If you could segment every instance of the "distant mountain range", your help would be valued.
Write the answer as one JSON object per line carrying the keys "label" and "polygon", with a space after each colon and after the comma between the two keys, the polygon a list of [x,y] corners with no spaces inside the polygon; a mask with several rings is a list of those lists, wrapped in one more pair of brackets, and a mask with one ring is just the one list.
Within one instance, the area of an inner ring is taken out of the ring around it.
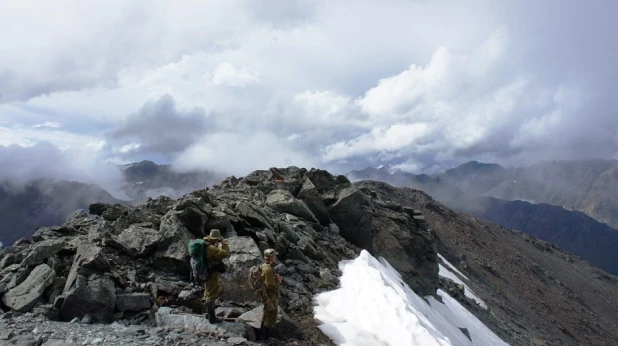
{"label": "distant mountain range", "polygon": [[487,164],[473,161],[435,175],[413,174],[381,168],[368,168],[346,174],[352,180],[376,180],[386,182],[394,186],[409,187],[425,191],[437,200],[465,213],[492,221],[512,229],[520,230],[540,239],[551,242],[570,252],[611,273],[618,274],[618,254],[614,251],[618,246],[618,231],[610,226],[618,223],[618,200],[611,198],[613,191],[618,191],[617,161],[590,160],[586,161],[560,161],[539,163],[526,168],[508,169],[496,164]]}
{"label": "distant mountain range", "polygon": [[124,203],[116,199],[106,191],[97,186],[77,182],[59,181],[44,179],[39,179],[22,186],[15,186],[8,182],[0,183],[0,242],[8,246],[18,239],[23,238],[29,238],[38,227],[61,224],[77,209],[87,208],[89,204],[98,201],[109,203]]}
{"label": "distant mountain range", "polygon": [[193,172],[183,173],[175,172],[170,165],[158,165],[150,160],[120,166],[124,176],[124,184],[121,189],[131,200],[119,200],[98,186],[84,183],[43,179],[32,181],[25,185],[16,186],[10,182],[0,182],[0,242],[7,246],[21,238],[28,238],[40,227],[61,224],[77,209],[87,209],[90,204],[97,202],[127,204],[135,204],[144,202],[147,198],[165,195],[176,198],[191,191],[211,186],[225,177],[209,172]]}

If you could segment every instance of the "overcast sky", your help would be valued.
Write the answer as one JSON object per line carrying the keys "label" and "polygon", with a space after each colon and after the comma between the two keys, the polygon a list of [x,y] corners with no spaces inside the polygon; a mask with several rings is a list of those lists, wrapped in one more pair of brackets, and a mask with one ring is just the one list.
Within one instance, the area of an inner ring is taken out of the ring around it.
{"label": "overcast sky", "polygon": [[471,160],[523,166],[539,160],[601,158],[618,158],[618,97],[614,95],[618,79],[618,2],[561,0],[527,1],[290,1],[113,1],[18,1],[0,1],[0,175],[24,178],[39,174],[54,165],[53,175],[69,169],[75,177],[98,179],[110,173],[101,166],[150,159],[186,170],[204,168],[240,175],[274,166],[321,167],[341,173],[371,165],[389,164],[412,173],[431,172]]}

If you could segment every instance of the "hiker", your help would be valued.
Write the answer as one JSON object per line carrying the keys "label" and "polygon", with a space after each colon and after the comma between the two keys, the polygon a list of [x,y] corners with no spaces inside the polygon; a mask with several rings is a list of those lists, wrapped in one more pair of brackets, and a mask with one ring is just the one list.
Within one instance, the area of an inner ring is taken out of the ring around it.
{"label": "hiker", "polygon": [[273,249],[266,249],[264,252],[264,263],[261,267],[261,274],[263,283],[262,292],[262,301],[264,305],[261,326],[261,338],[265,340],[270,338],[270,331],[277,321],[278,309],[278,304],[279,286],[282,281],[282,277],[274,271],[274,261],[275,263],[277,252]]}
{"label": "hiker", "polygon": [[206,259],[209,267],[207,280],[204,283],[204,299],[207,310],[207,316],[210,323],[220,323],[222,319],[218,319],[215,314],[215,300],[219,295],[221,290],[220,275],[223,265],[222,260],[230,255],[230,249],[227,240],[222,237],[219,229],[212,229],[209,235],[203,238],[208,244],[206,248]]}

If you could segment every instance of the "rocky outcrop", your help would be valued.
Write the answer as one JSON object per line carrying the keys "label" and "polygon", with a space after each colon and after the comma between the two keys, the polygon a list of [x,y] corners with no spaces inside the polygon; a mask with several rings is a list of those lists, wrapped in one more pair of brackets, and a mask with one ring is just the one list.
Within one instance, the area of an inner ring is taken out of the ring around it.
{"label": "rocky outcrop", "polygon": [[[262,261],[262,252],[267,248],[274,248],[279,252],[277,270],[283,277],[280,301],[280,321],[273,333],[285,338],[306,339],[313,343],[330,343],[316,328],[312,313],[313,294],[337,287],[340,261],[356,257],[362,247],[388,259],[411,287],[423,294],[434,294],[438,284],[436,253],[431,233],[415,211],[356,187],[343,176],[334,176],[325,171],[288,167],[254,172],[242,178],[231,177],[211,189],[194,191],[177,200],[164,197],[149,200],[141,206],[123,206],[116,204],[94,204],[89,207],[90,215],[78,211],[64,225],[39,229],[33,243],[20,242],[3,251],[0,263],[3,276],[0,280],[0,294],[7,307],[21,311],[43,308],[46,315],[64,321],[79,320],[107,322],[135,316],[148,319],[157,309],[155,323],[162,328],[185,329],[225,337],[252,339],[261,319],[260,299],[248,284],[248,269]],[[224,325],[212,326],[204,320],[202,302],[203,288],[189,282],[189,258],[187,246],[191,239],[201,237],[217,227],[228,240],[232,253],[224,262],[228,269],[221,277],[223,289],[217,314],[228,319]]]}
{"label": "rocky outcrop", "polygon": [[55,273],[47,264],[41,264],[33,269],[29,276],[22,283],[6,292],[2,298],[2,302],[8,307],[19,312],[25,312],[30,310],[41,297],[46,289],[54,282],[55,277]]}

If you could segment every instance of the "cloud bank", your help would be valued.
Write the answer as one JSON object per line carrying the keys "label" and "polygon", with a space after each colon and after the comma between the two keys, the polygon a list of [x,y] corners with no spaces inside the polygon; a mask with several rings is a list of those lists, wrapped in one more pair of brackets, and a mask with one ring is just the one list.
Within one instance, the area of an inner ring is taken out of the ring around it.
{"label": "cloud bank", "polygon": [[539,160],[618,158],[618,102],[612,93],[618,71],[613,58],[618,50],[618,40],[610,34],[618,29],[612,14],[618,11],[617,3],[586,4],[576,1],[521,1],[505,4],[490,1],[442,2],[403,1],[344,3],[317,1],[248,1],[169,4],[122,0],[114,7],[76,1],[62,8],[45,3],[24,1],[0,4],[0,141],[4,175],[14,178],[36,176],[53,158],[57,168],[45,169],[50,175],[67,174],[96,179],[100,165],[149,159],[162,163],[171,163],[181,170],[207,169],[239,175],[273,166],[321,167],[338,172],[385,164],[415,173],[436,171],[470,160],[525,166]]}

